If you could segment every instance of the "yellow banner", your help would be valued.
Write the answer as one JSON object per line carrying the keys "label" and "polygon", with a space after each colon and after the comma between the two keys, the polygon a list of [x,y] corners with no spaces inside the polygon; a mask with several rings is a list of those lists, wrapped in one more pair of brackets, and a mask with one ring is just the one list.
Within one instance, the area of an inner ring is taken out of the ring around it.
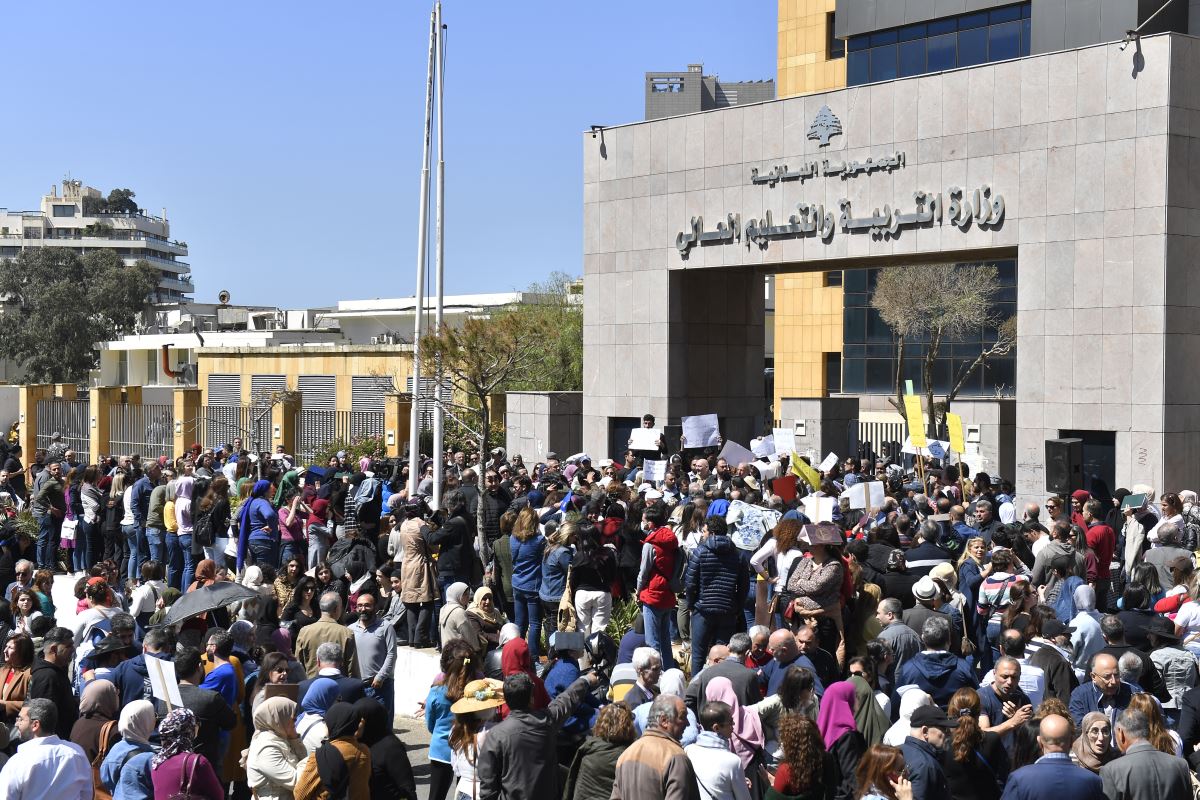
{"label": "yellow banner", "polygon": [[820,475],[815,469],[800,458],[800,456],[793,451],[791,455],[791,471],[798,477],[804,480],[815,491],[820,488]]}
{"label": "yellow banner", "polygon": [[950,442],[950,449],[960,455],[964,454],[965,448],[961,416],[947,412],[946,419]]}
{"label": "yellow banner", "polygon": [[923,448],[927,446],[927,440],[924,431],[924,420],[920,396],[914,395],[906,395],[904,399],[911,443],[915,448]]}

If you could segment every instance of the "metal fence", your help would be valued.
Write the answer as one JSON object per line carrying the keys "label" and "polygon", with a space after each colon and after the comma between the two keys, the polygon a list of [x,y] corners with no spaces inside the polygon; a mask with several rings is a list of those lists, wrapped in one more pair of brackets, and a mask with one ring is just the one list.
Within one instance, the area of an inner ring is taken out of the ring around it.
{"label": "metal fence", "polygon": [[384,412],[368,411],[338,411],[318,409],[301,409],[300,414],[297,439],[298,443],[296,456],[301,462],[310,463],[316,452],[333,442],[349,443],[356,438],[382,436],[384,431]]}
{"label": "metal fence", "polygon": [[269,449],[271,442],[271,414],[269,409],[237,405],[206,405],[200,407],[200,415],[185,433],[185,437],[191,437],[205,447],[216,448],[240,438],[245,449],[252,450],[256,442],[260,451]]}
{"label": "metal fence", "polygon": [[897,455],[900,451],[906,436],[904,422],[875,422],[853,421],[851,425],[851,435],[857,437],[851,442],[859,458],[874,457],[886,454]]}
{"label": "metal fence", "polygon": [[58,398],[38,400],[37,407],[37,425],[36,440],[38,448],[49,448],[52,434],[56,432],[61,433],[66,444],[83,457],[90,452],[90,399],[67,400]]}
{"label": "metal fence", "polygon": [[132,405],[112,405],[109,410],[110,432],[109,448],[115,454],[139,454],[148,459],[154,459],[160,456],[174,457],[174,410],[172,405],[162,404]]}

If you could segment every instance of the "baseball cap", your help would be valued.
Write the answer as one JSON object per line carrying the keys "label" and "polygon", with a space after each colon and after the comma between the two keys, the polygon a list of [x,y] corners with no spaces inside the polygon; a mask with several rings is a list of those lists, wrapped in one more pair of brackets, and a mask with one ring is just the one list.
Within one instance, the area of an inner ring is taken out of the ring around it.
{"label": "baseball cap", "polygon": [[1042,626],[1042,636],[1049,639],[1074,632],[1076,628],[1068,626],[1056,618],[1051,618],[1043,621]]}
{"label": "baseball cap", "polygon": [[911,728],[928,727],[933,727],[945,729],[956,728],[959,724],[958,720],[950,720],[944,711],[936,706],[929,705],[917,708],[911,715]]}

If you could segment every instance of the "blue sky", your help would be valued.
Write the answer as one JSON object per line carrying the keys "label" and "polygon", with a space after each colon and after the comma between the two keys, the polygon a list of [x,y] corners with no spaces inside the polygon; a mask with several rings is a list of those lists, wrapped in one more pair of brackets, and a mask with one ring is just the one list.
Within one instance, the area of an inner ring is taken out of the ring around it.
{"label": "blue sky", "polygon": [[[430,2],[414,0],[341,3],[277,2],[138,3],[124,7],[67,0],[50,14],[37,5],[17,4],[6,10],[4,60],[10,114],[0,133],[6,157],[0,165],[0,207],[27,209],[68,173],[97,188],[130,187],[150,214],[167,207],[173,237],[189,242],[197,300],[211,301],[223,287],[239,302],[298,307],[347,299],[409,295],[414,291],[416,217]],[[590,123],[614,124],[642,119],[644,71],[682,68],[696,60],[729,81],[775,77],[776,0],[729,4],[710,0],[498,3],[481,0],[446,0],[444,14],[449,31],[446,89],[446,280],[448,293],[518,290],[556,270],[581,274],[581,133]]]}

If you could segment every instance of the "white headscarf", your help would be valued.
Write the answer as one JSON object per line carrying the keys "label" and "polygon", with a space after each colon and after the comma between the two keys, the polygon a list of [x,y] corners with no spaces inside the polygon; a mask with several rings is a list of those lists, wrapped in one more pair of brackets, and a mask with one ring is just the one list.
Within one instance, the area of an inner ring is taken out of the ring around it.
{"label": "white headscarf", "polygon": [[660,676],[658,686],[661,694],[668,695],[672,695],[683,698],[685,694],[686,682],[683,672],[678,669],[669,669],[662,672]]}
{"label": "white headscarf", "polygon": [[883,744],[896,747],[900,747],[909,735],[911,724],[911,717],[917,708],[934,704],[932,698],[928,693],[916,688],[912,688],[902,694],[900,703],[899,720],[888,729],[882,740]]}
{"label": "white headscarf", "polygon": [[149,745],[149,738],[155,732],[156,722],[154,707],[148,700],[135,700],[122,709],[119,718],[117,727],[121,736],[125,741],[136,744]]}

